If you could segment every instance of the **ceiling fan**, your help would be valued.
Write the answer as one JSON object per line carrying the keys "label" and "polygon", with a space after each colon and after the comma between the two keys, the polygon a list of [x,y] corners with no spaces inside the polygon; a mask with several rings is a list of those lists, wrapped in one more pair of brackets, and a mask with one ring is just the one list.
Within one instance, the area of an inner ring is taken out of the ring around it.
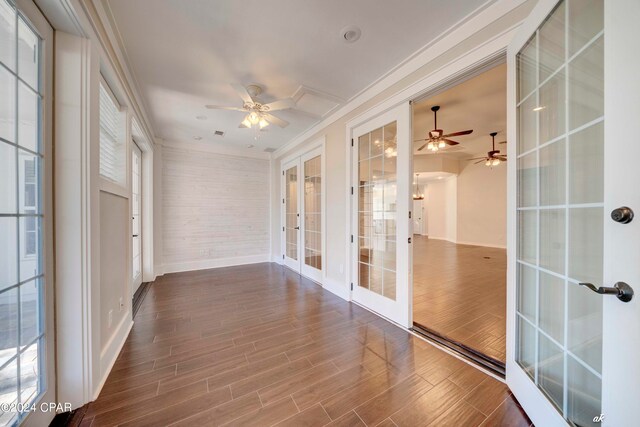
{"label": "ceiling fan", "polygon": [[[507,155],[500,155],[500,150],[495,150],[495,137],[497,134],[497,132],[493,132],[489,134],[492,138],[492,150],[488,152],[486,157],[482,157],[469,159],[469,161],[478,160],[473,164],[476,164],[484,162],[487,167],[495,166],[499,165],[503,161],[507,161]],[[506,140],[498,143],[501,144],[506,144]]]}
{"label": "ceiling fan", "polygon": [[434,114],[434,129],[429,132],[428,138],[416,140],[413,142],[424,141],[428,141],[416,150],[420,151],[426,148],[431,151],[436,152],[448,145],[452,146],[460,143],[447,138],[451,137],[471,134],[474,130],[461,131],[443,135],[444,131],[437,128],[437,112],[440,108],[440,106],[434,106],[430,108]]}
{"label": "ceiling fan", "polygon": [[231,84],[243,101],[242,107],[208,105],[204,106],[209,109],[218,109],[238,111],[247,113],[245,117],[238,127],[243,128],[253,128],[257,130],[264,130],[270,124],[274,124],[282,128],[288,127],[289,123],[270,113],[279,110],[289,109],[295,106],[295,102],[292,98],[287,98],[265,104],[258,101],[257,98],[264,90],[258,85],[250,85],[246,87],[239,84]]}

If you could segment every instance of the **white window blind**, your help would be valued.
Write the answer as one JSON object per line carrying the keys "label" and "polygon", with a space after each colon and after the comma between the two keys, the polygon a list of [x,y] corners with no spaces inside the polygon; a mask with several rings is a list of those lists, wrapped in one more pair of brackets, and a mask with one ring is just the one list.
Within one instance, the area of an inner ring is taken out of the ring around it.
{"label": "white window blind", "polygon": [[147,140],[140,124],[136,117],[133,117],[132,122],[132,135],[135,142],[139,145],[145,145]]}
{"label": "white window blind", "polygon": [[125,153],[122,134],[124,134],[124,123],[121,112],[106,88],[102,82],[100,85],[100,173],[104,178],[120,184],[125,184]]}

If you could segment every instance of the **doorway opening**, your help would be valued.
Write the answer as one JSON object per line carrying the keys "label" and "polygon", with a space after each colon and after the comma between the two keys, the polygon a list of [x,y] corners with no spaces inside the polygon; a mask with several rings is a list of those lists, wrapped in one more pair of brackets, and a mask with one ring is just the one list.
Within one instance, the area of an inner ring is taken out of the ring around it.
{"label": "doorway opening", "polygon": [[413,320],[414,328],[503,375],[506,359],[506,213],[507,194],[506,145],[502,143],[506,138],[506,64],[501,64],[432,96],[414,101],[412,114],[413,164]]}

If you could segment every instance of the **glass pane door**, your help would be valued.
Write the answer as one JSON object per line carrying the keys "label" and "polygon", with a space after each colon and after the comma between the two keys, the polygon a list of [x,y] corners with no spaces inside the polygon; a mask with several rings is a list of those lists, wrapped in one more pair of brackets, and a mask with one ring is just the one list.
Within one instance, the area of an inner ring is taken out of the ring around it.
{"label": "glass pane door", "polygon": [[298,165],[285,169],[284,178],[284,199],[285,225],[285,264],[297,271],[300,270],[298,251],[299,245],[299,210],[298,187]]}
{"label": "glass pane door", "polygon": [[322,197],[321,156],[318,155],[303,162],[304,166],[304,231],[305,235],[304,244],[304,265],[317,270],[322,270]]}
{"label": "glass pane door", "polygon": [[132,241],[132,258],[133,266],[132,270],[133,286],[133,292],[135,292],[142,282],[142,249],[141,244],[142,240],[141,231],[141,160],[141,152],[134,142],[132,152]]}
{"label": "glass pane door", "polygon": [[516,361],[566,420],[576,425],[591,425],[593,418],[601,413],[603,297],[579,284],[585,282],[603,284],[604,163],[604,52],[603,1],[567,0],[560,2],[517,55],[517,248]]}
{"label": "glass pane door", "polygon": [[358,137],[358,169],[359,183],[358,222],[359,276],[358,285],[387,298],[395,300],[396,290],[396,221],[397,181],[396,176],[397,164],[396,121]]}

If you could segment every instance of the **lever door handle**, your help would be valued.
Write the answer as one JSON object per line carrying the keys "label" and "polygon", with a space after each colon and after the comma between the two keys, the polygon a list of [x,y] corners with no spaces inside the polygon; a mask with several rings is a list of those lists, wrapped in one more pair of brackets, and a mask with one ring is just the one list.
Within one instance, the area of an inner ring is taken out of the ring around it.
{"label": "lever door handle", "polygon": [[299,230],[300,228],[301,227],[298,226],[294,227],[294,229]]}
{"label": "lever door handle", "polygon": [[136,238],[134,237],[139,237],[139,235],[138,234],[135,234],[131,236],[133,237]]}
{"label": "lever door handle", "polygon": [[627,283],[623,282],[618,282],[612,287],[597,287],[590,283],[578,283],[582,286],[585,286],[591,290],[599,294],[608,295],[615,295],[619,300],[623,302],[627,302],[631,301],[634,294],[633,289]]}

